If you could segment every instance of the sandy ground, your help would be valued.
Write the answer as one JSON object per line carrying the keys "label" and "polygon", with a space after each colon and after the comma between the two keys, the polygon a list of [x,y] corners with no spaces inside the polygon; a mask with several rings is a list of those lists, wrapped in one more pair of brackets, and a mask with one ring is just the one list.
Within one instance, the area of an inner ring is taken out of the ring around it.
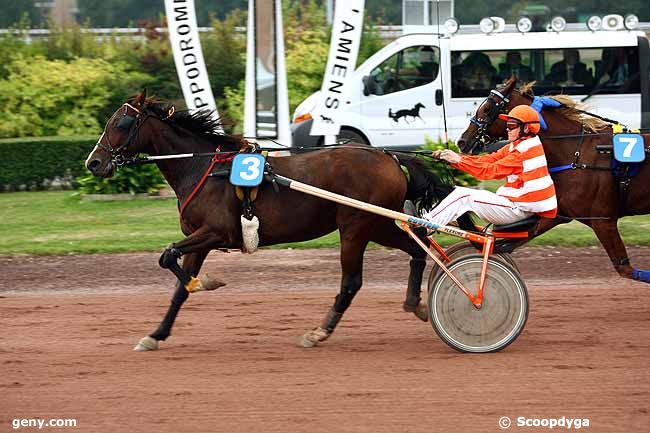
{"label": "sandy ground", "polygon": [[[648,432],[650,391],[650,304],[645,302],[650,286],[618,278],[601,249],[527,248],[515,255],[529,289],[531,309],[528,324],[519,339],[501,353],[474,355],[456,353],[440,341],[430,326],[401,311],[408,268],[405,254],[375,249],[366,255],[365,284],[334,335],[320,347],[305,350],[297,345],[299,335],[319,324],[339,288],[338,252],[334,250],[305,250],[263,251],[252,255],[212,253],[203,270],[223,277],[229,284],[215,292],[193,294],[183,308],[173,334],[157,353],[136,353],[131,350],[138,339],[154,329],[166,311],[173,281],[170,274],[157,268],[157,254],[141,254],[0,258],[0,431],[39,431],[35,428],[12,429],[13,418],[76,419],[77,428],[45,427],[40,431],[127,432],[497,432],[500,417],[512,418],[511,431],[549,431],[548,427],[517,427],[517,417],[589,419],[588,432]],[[631,248],[632,262],[650,269],[650,248]]]}

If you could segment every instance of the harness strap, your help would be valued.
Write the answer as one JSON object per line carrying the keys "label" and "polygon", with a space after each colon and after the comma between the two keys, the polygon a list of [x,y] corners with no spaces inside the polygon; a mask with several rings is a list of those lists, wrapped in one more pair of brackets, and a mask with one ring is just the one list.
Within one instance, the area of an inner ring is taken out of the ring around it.
{"label": "harness strap", "polygon": [[550,168],[548,169],[549,173],[554,173],[559,172],[570,169],[574,169],[576,168],[574,164],[572,163],[573,164],[568,164]]}
{"label": "harness strap", "polygon": [[[180,209],[180,215],[181,219],[186,208],[202,187],[212,171],[214,167],[217,163],[222,163],[232,161],[235,155],[228,155],[224,156],[218,153],[214,155],[208,168],[185,202],[182,205]],[[220,148],[217,148],[216,152],[220,152]]]}

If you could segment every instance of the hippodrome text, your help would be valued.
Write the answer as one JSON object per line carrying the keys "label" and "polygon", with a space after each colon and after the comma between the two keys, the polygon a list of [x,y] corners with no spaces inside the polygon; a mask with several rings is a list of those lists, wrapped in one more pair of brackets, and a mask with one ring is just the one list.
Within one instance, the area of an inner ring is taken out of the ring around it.
{"label": "hippodrome text", "polygon": [[[191,36],[195,33],[190,21],[190,11],[186,0],[173,0],[174,5],[172,18],[175,25],[170,27],[170,31],[176,33],[176,38],[172,37],[172,42],[176,42],[174,49],[182,54],[180,61],[177,61],[177,69],[179,69],[179,77],[188,79],[182,81],[189,82],[189,89],[192,95],[193,109],[210,108],[211,92],[207,83],[209,83],[207,76],[203,76],[204,70],[201,51],[200,42]],[[180,3],[184,5],[176,5]]]}

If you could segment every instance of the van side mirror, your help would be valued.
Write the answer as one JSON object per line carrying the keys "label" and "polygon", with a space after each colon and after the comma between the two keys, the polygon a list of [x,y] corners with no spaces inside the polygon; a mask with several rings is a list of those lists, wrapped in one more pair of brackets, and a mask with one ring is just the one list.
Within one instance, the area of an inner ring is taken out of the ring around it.
{"label": "van side mirror", "polygon": [[376,83],[373,77],[371,76],[365,76],[362,78],[363,88],[363,92],[364,96],[368,96],[373,93],[376,88]]}

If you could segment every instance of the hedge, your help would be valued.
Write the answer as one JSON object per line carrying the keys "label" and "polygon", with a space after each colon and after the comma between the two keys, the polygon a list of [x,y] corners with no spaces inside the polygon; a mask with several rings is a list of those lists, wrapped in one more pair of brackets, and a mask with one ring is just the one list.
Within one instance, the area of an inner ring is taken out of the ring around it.
{"label": "hedge", "polygon": [[47,137],[0,139],[0,185],[2,189],[17,188],[23,185],[31,187],[42,185],[44,180],[59,177],[69,177],[84,174],[83,162],[87,157],[97,141],[98,136],[77,136],[75,137]]}

